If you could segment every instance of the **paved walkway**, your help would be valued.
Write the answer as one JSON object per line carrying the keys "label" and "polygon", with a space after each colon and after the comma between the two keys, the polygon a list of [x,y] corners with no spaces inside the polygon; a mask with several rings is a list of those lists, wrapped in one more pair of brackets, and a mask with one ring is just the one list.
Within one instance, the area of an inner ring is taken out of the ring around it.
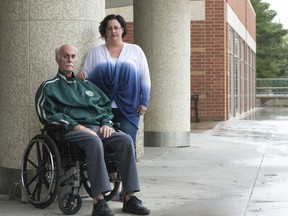
{"label": "paved walkway", "polygon": [[[151,216],[277,216],[287,216],[288,208],[288,127],[288,108],[278,108],[276,109],[258,109],[240,118],[225,122],[197,123],[192,123],[191,146],[183,148],[159,148],[153,147],[145,148],[145,156],[138,164],[142,190],[138,195],[145,205],[151,209]],[[44,215],[63,215],[56,203],[45,209],[36,209],[31,204],[23,203],[14,199],[7,201],[5,196],[0,196],[0,216],[25,215],[29,216]],[[82,208],[76,215],[82,216],[91,215],[92,206],[90,199],[84,199]],[[110,207],[114,210],[115,215],[128,215],[121,213],[122,204],[118,202],[109,202]]]}

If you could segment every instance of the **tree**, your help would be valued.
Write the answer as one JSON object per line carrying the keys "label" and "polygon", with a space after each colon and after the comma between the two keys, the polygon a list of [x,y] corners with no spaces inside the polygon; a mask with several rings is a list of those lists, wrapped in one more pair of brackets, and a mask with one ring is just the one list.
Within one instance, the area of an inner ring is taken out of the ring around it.
{"label": "tree", "polygon": [[282,77],[288,77],[288,33],[287,35],[283,37],[284,41],[283,46],[283,54],[284,58],[282,62],[281,63],[280,68],[281,66],[281,73]]}
{"label": "tree", "polygon": [[262,1],[263,0],[251,0],[251,4],[253,5],[256,15],[256,40],[257,44],[256,63],[257,67],[256,71],[257,75],[257,78],[270,78],[287,76],[287,62],[285,67],[285,61],[287,61],[287,53],[288,49],[287,42],[287,38],[285,41],[285,37],[288,33],[288,29],[283,29],[283,24],[273,22],[274,17],[277,15],[277,12],[269,9],[270,4]]}

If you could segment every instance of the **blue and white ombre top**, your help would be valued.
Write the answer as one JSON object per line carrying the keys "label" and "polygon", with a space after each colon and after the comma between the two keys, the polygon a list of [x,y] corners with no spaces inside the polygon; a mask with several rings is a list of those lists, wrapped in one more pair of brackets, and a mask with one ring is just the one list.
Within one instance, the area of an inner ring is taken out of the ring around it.
{"label": "blue and white ombre top", "polygon": [[118,59],[113,59],[110,54],[105,44],[100,45],[90,49],[85,60],[82,70],[87,73],[90,81],[95,84],[107,95],[114,105],[113,108],[118,107],[125,116],[130,121],[138,128],[139,119],[139,115],[137,111],[139,105],[148,106],[151,84],[149,69],[146,57],[142,49],[138,45],[134,44],[124,43],[122,50]]}

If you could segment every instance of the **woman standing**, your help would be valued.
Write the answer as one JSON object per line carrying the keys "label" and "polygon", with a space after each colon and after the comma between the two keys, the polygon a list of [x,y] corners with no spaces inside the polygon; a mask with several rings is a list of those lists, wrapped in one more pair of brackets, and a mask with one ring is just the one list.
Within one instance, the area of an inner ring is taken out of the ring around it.
{"label": "woman standing", "polygon": [[112,108],[114,116],[114,122],[119,122],[121,129],[132,137],[136,149],[136,138],[140,116],[145,114],[148,104],[150,93],[151,84],[149,70],[147,60],[143,51],[138,45],[123,42],[123,38],[127,33],[127,28],[125,20],[122,16],[113,14],[105,17],[100,23],[99,30],[101,38],[105,40],[105,44],[100,45],[93,48],[87,54],[82,70],[78,73],[78,77],[82,79],[88,79],[99,87],[103,91],[105,92],[112,102]]}

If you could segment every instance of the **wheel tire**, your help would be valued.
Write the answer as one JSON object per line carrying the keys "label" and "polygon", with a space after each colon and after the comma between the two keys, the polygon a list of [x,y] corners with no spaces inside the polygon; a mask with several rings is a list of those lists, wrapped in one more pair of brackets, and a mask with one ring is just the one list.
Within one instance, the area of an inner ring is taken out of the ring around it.
{"label": "wheel tire", "polygon": [[58,204],[60,209],[64,214],[68,215],[72,215],[76,213],[81,209],[82,203],[82,199],[80,195],[79,194],[73,195],[73,191],[71,190],[69,190],[60,195],[59,198]]}
{"label": "wheel tire", "polygon": [[60,183],[60,177],[61,162],[60,157],[57,146],[52,139],[48,136],[43,134],[39,134],[32,138],[25,150],[23,156],[21,168],[21,182],[25,193],[31,203],[37,208],[46,208],[54,202],[59,191]]}

